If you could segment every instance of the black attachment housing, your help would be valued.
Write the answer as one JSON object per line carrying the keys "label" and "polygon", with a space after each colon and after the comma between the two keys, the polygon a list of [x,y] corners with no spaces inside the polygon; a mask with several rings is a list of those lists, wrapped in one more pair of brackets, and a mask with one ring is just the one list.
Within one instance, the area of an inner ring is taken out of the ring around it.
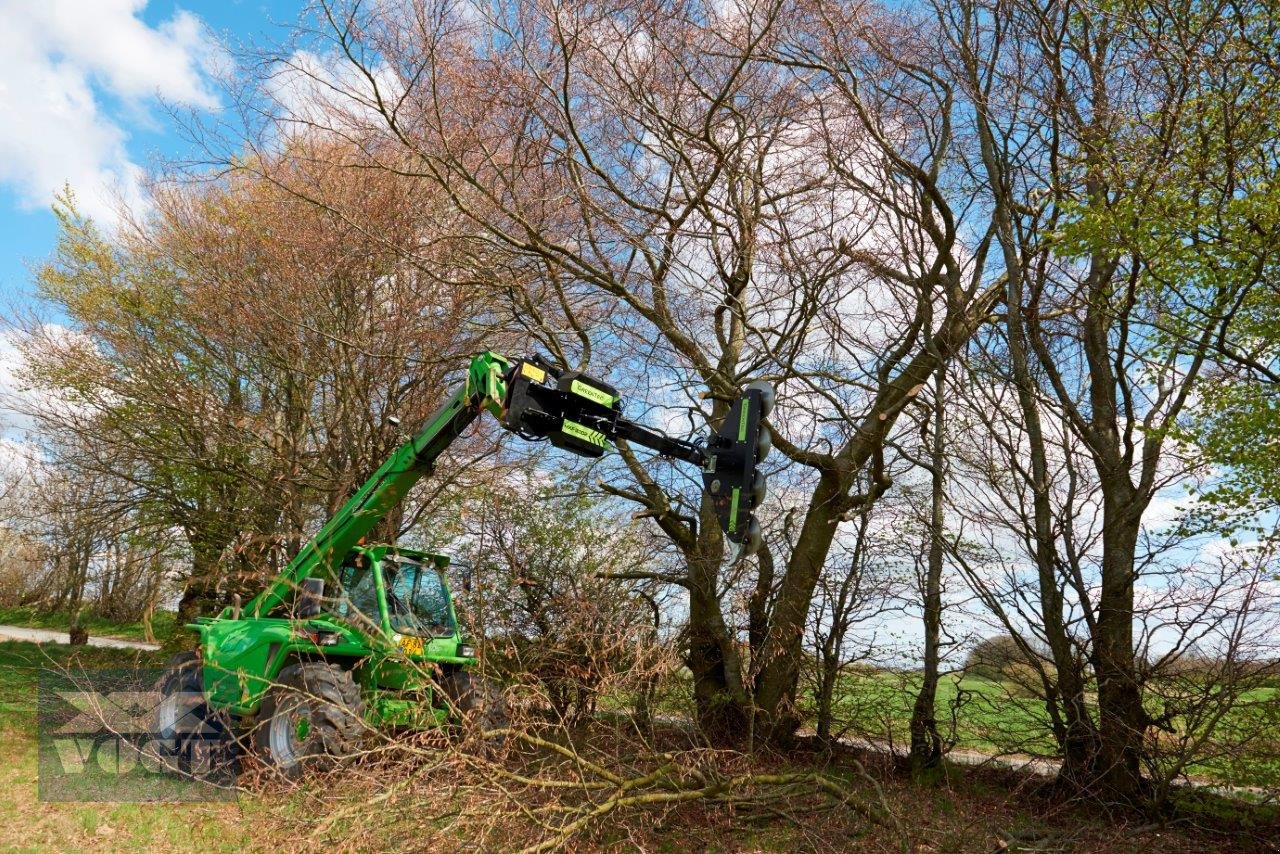
{"label": "black attachment housing", "polygon": [[507,391],[502,422],[506,428],[526,438],[546,438],[555,446],[582,456],[599,457],[604,454],[608,441],[614,437],[620,410],[620,400],[615,387],[577,371],[562,373],[539,358],[519,361],[506,379]]}
{"label": "black attachment housing", "polygon": [[663,456],[696,464],[703,469],[704,487],[712,502],[721,526],[730,540],[742,546],[744,555],[760,546],[760,527],[753,513],[765,495],[764,477],[756,468],[770,448],[770,433],[763,421],[773,406],[773,390],[766,382],[753,383],[733,405],[721,426],[704,443],[676,438],[622,417],[620,399],[614,386],[578,371],[562,371],[537,356],[516,362],[504,378],[507,388],[501,421],[504,427],[527,439],[547,438],[553,445],[582,456],[601,457],[610,443],[623,440],[654,450]]}
{"label": "black attachment housing", "polygon": [[758,547],[759,527],[753,514],[764,493],[763,473],[757,476],[756,467],[768,451],[769,444],[768,427],[762,423],[766,396],[761,388],[748,388],[744,394],[734,402],[723,422],[710,436],[706,449],[707,458],[702,475],[706,492],[711,500],[721,526],[730,540],[743,545],[748,552]]}

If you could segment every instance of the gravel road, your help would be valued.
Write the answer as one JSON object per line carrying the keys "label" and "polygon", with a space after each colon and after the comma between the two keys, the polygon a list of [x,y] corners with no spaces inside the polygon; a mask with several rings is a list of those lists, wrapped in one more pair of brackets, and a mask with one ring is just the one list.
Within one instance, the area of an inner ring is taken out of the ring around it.
{"label": "gravel road", "polygon": [[[54,643],[69,644],[69,634],[64,631],[0,625],[0,640],[11,640],[41,643]],[[158,644],[104,637],[96,637],[91,635],[88,639],[88,644],[92,646],[148,650],[156,650],[160,648]]]}

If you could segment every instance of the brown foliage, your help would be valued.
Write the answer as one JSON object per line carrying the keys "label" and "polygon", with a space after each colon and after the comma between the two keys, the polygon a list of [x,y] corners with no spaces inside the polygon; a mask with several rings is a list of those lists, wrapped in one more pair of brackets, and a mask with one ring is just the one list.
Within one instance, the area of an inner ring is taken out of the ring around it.
{"label": "brown foliage", "polygon": [[[479,301],[465,283],[466,253],[450,242],[441,204],[385,172],[335,168],[341,148],[328,147],[325,158],[303,146],[254,160],[223,181],[166,183],[154,188],[154,214],[108,239],[68,209],[59,254],[41,272],[42,296],[68,315],[71,332],[27,318],[20,330],[29,383],[44,393],[24,404],[61,469],[129,485],[115,497],[117,505],[145,508],[151,519],[183,531],[192,562],[182,606],[184,617],[238,591],[256,590],[295,551],[316,518],[334,511],[395,446],[429,416],[465,356],[480,348]],[[381,534],[394,539],[405,517],[393,513]]]}

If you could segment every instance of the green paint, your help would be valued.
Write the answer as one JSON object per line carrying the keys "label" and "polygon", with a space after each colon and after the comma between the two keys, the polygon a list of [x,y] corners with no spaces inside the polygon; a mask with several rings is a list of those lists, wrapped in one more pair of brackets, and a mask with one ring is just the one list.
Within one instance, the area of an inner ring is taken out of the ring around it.
{"label": "green paint", "polygon": [[[458,657],[457,650],[463,639],[447,583],[440,583],[448,606],[447,623],[436,636],[423,637],[423,652],[410,660],[395,640],[397,634],[387,606],[387,587],[382,573],[387,557],[410,557],[422,564],[422,571],[443,571],[448,564],[448,557],[404,548],[378,545],[358,546],[351,551],[373,571],[373,593],[377,601],[368,615],[370,621],[350,621],[326,612],[302,624],[285,616],[231,619],[204,619],[192,625],[201,635],[205,692],[211,704],[237,714],[254,714],[282,669],[298,659],[320,657],[355,667],[357,681],[367,690],[398,692],[421,692],[429,688],[430,663],[470,668],[475,659]],[[322,633],[330,642],[317,647],[314,633]],[[334,581],[326,585],[326,596],[335,595]]]}
{"label": "green paint", "polygon": [[746,439],[750,402],[748,397],[744,397],[741,402],[738,435],[738,442],[744,442]]}
{"label": "green paint", "polygon": [[598,404],[608,407],[612,407],[616,399],[615,396],[607,392],[575,379],[571,383],[571,391]]}
{"label": "green paint", "polygon": [[448,719],[449,713],[446,707],[427,706],[416,700],[406,699],[384,691],[373,695],[366,704],[365,721],[372,727],[390,727],[420,729],[444,724]]}
{"label": "green paint", "polygon": [[565,434],[584,441],[589,442],[600,447],[604,447],[606,442],[605,434],[567,419],[563,421],[562,430]]}
{"label": "green paint", "polygon": [[737,528],[738,513],[741,488],[733,487],[731,497],[731,504],[729,516],[729,532],[736,532]]}

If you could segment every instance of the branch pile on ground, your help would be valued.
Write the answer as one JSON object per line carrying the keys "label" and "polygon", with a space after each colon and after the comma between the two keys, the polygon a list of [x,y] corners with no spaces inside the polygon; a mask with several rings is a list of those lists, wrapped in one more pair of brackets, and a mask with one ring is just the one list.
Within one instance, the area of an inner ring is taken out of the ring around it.
{"label": "branch pile on ground", "polygon": [[433,850],[488,848],[542,852],[583,845],[625,842],[641,849],[651,848],[655,829],[711,821],[783,823],[816,835],[820,827],[849,827],[854,834],[878,826],[888,829],[907,849],[909,836],[899,818],[890,809],[878,782],[855,763],[842,768],[839,775],[730,751],[681,744],[673,750],[615,727],[568,728],[530,725],[466,734],[462,740],[446,744],[441,737],[420,733],[382,745],[341,770],[341,785],[329,785],[323,777],[305,785],[303,791],[318,802],[301,811],[309,816],[308,842],[316,847],[377,837],[387,844],[429,845]]}

